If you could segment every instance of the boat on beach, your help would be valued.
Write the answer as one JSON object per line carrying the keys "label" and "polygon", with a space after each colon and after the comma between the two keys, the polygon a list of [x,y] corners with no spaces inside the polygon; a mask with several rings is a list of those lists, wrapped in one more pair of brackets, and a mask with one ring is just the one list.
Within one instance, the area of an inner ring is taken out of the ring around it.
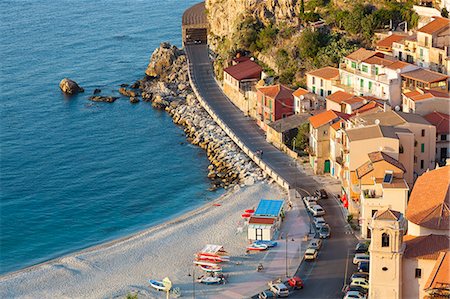
{"label": "boat on beach", "polygon": [[166,289],[166,288],[162,281],[159,281],[150,279],[149,282],[151,287],[159,291],[165,291]]}
{"label": "boat on beach", "polygon": [[222,267],[218,265],[199,265],[200,269],[201,269],[206,272],[211,273],[217,273],[222,272]]}
{"label": "boat on beach", "polygon": [[202,277],[197,280],[198,282],[209,285],[214,284],[220,284],[224,282],[224,278],[223,277],[211,276],[205,276],[207,277]]}
{"label": "boat on beach", "polygon": [[196,261],[205,261],[215,263],[228,262],[230,258],[227,252],[224,250],[222,245],[216,245],[208,244],[199,252],[195,254],[195,257]]}
{"label": "boat on beach", "polygon": [[261,240],[257,240],[252,243],[254,244],[263,244],[268,246],[268,248],[275,247],[279,244],[275,241],[269,241]]}
{"label": "boat on beach", "polygon": [[268,245],[264,244],[252,243],[251,245],[247,246],[247,250],[254,251],[263,251],[268,249]]}

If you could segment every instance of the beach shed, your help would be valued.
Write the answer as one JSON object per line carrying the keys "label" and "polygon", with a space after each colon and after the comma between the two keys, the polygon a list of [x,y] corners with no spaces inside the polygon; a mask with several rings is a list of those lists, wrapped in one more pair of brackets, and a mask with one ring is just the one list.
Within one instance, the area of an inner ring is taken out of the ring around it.
{"label": "beach shed", "polygon": [[283,208],[284,204],[284,200],[273,200],[261,199],[259,204],[254,214],[250,217],[249,221],[248,230],[248,239],[252,241],[255,240],[260,240],[269,241],[275,238],[281,224],[282,217],[284,216],[284,212]]}

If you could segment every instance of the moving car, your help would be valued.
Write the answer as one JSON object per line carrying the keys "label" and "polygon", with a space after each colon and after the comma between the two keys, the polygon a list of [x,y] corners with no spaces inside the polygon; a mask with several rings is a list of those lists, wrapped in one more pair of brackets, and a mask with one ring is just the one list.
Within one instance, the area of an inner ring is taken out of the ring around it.
{"label": "moving car", "polygon": [[275,294],[271,291],[266,291],[268,290],[261,292],[260,292],[258,296],[259,299],[275,298]]}
{"label": "moving car", "polygon": [[325,226],[326,222],[324,218],[322,217],[315,217],[313,220],[314,226],[318,229],[320,229],[324,224]]}
{"label": "moving car", "polygon": [[291,278],[288,280],[289,287],[290,286],[294,289],[302,289],[304,285],[303,286],[303,282],[301,278],[297,276],[295,276]]}
{"label": "moving car", "polygon": [[321,248],[322,244],[322,240],[316,238],[311,240],[308,246],[308,248],[313,248],[311,249],[319,250]]}
{"label": "moving car", "polygon": [[363,261],[358,264],[358,272],[369,272],[369,262]]}
{"label": "moving car", "polygon": [[359,253],[355,254],[355,255],[353,259],[353,264],[355,264],[355,265],[359,263],[360,262],[366,262],[370,261],[370,256],[368,254],[362,253]]}
{"label": "moving car", "polygon": [[313,248],[309,248],[305,251],[304,258],[304,259],[308,261],[312,261],[316,259],[317,258],[317,254],[318,254],[317,250]]}
{"label": "moving car", "polygon": [[317,204],[310,206],[310,211],[314,217],[321,216],[325,215],[325,212],[321,206]]}
{"label": "moving car", "polygon": [[368,289],[369,287],[369,281],[363,278],[357,278],[353,280],[350,284],[350,286],[359,286],[363,288]]}
{"label": "moving car", "polygon": [[328,195],[325,189],[319,189],[321,190],[316,190],[315,193],[315,195],[322,199],[327,199],[328,197]]}
{"label": "moving car", "polygon": [[326,224],[322,226],[319,231],[319,237],[322,239],[331,237],[330,236],[331,230],[328,224]]}
{"label": "moving car", "polygon": [[289,291],[284,283],[279,283],[269,282],[269,287],[271,292],[272,292],[278,297],[288,297],[289,295]]}
{"label": "moving car", "polygon": [[348,291],[344,297],[344,299],[366,299],[366,295],[357,291]]}
{"label": "moving car", "polygon": [[355,249],[355,253],[365,253],[367,252],[369,248],[369,244],[366,242],[360,242],[356,245]]}

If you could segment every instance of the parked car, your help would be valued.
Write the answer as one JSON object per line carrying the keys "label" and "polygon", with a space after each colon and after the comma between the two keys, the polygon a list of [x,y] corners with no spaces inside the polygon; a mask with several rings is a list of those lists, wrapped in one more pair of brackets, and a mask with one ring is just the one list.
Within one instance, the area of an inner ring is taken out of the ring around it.
{"label": "parked car", "polygon": [[260,292],[258,296],[259,299],[275,298],[275,294],[271,291],[266,291],[268,290],[261,292]]}
{"label": "parked car", "polygon": [[324,218],[322,217],[315,217],[313,220],[314,226],[318,229],[320,229],[324,224],[325,226],[326,222]]}
{"label": "parked car", "polygon": [[370,256],[368,254],[362,253],[359,253],[355,254],[355,255],[353,259],[353,264],[355,264],[355,265],[359,263],[360,262],[368,262],[370,260]]}
{"label": "parked car", "polygon": [[356,278],[364,278],[368,280],[369,278],[369,273],[365,272],[356,272],[354,273],[353,273],[350,279],[351,280],[352,280]]}
{"label": "parked car", "polygon": [[366,242],[360,242],[356,245],[355,249],[355,253],[365,253],[367,252],[369,248],[369,244]]}
{"label": "parked car", "polygon": [[347,286],[345,290],[345,292],[356,291],[364,295],[367,295],[368,291],[369,290],[359,286]]}
{"label": "parked car", "polygon": [[269,287],[271,292],[272,292],[278,297],[288,297],[289,295],[289,291],[285,284],[280,282],[275,282],[277,283],[271,282],[269,282]]}
{"label": "parked car", "polygon": [[310,211],[314,217],[321,216],[325,215],[325,212],[321,206],[317,204],[310,206]]}
{"label": "parked car", "polygon": [[308,248],[313,248],[311,249],[319,250],[321,248],[322,244],[322,240],[316,238],[311,240],[308,246]]}
{"label": "parked car", "polygon": [[317,254],[318,254],[317,250],[313,248],[309,248],[305,250],[304,258],[305,260],[312,261],[316,259],[317,258]]}
{"label": "parked car", "polygon": [[293,288],[294,289],[302,289],[304,285],[303,286],[303,282],[301,278],[297,276],[291,277],[288,281],[289,286]]}
{"label": "parked car", "polygon": [[350,284],[350,286],[359,286],[363,288],[368,289],[369,287],[369,281],[363,278],[357,278],[353,280]]}
{"label": "parked car", "polygon": [[311,197],[307,196],[309,197],[304,197],[303,199],[305,204],[308,209],[313,205],[316,205],[317,203],[317,199],[315,197]]}
{"label": "parked car", "polygon": [[369,262],[367,261],[363,261],[358,264],[358,272],[369,272]]}
{"label": "parked car", "polygon": [[344,297],[344,299],[365,299],[367,298],[365,294],[361,293],[358,291],[348,291]]}
{"label": "parked car", "polygon": [[326,224],[322,226],[319,231],[319,237],[322,239],[331,237],[330,236],[331,230],[329,225],[327,224]]}
{"label": "parked car", "polygon": [[328,197],[328,195],[325,189],[319,189],[321,190],[316,190],[315,193],[315,195],[322,199],[327,199]]}

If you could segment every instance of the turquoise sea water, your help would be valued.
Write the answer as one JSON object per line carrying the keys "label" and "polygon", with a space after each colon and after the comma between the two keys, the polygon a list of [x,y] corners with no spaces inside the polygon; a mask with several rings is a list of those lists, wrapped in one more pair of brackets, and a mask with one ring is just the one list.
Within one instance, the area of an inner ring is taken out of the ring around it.
{"label": "turquoise sea water", "polygon": [[[114,94],[121,83],[131,83],[142,77],[152,51],[164,40],[181,45],[181,15],[186,8],[199,1],[180,0],[124,1],[113,0],[85,1],[30,1],[0,1],[1,20],[0,55],[1,116],[0,139],[0,273],[12,271],[80,249],[135,232],[197,206],[218,195],[207,191],[210,182],[206,179],[208,161],[204,152],[199,148],[186,144],[182,129],[174,125],[167,113],[154,110],[146,103],[132,105],[124,98],[112,104],[88,102],[87,98],[95,88],[100,88],[106,96]],[[62,77],[71,77],[86,89],[86,93],[70,98],[64,97],[57,86]]]}

